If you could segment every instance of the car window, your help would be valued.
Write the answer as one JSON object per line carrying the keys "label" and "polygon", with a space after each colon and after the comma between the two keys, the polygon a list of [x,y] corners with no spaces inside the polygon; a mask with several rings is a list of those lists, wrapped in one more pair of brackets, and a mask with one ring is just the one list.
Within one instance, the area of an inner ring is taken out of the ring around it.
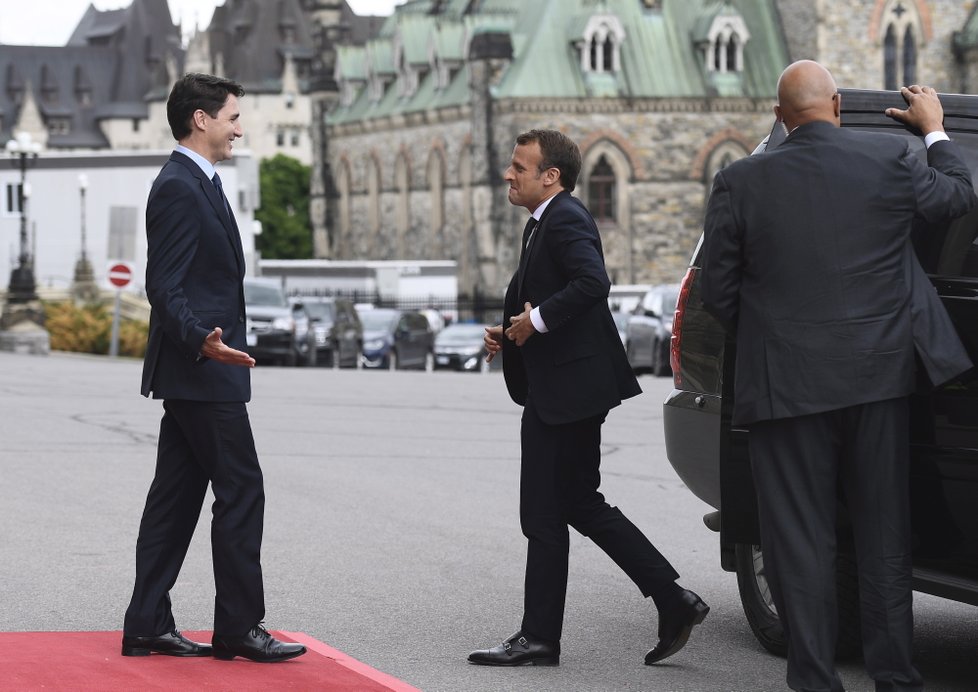
{"label": "car window", "polygon": [[[929,225],[921,221],[916,224],[913,233],[914,246],[923,267],[930,274],[944,276],[978,277],[978,207],[968,214],[949,223]],[[974,182],[978,184],[978,133],[951,132],[952,139],[960,146]],[[912,136],[912,148],[926,162],[926,150],[920,138]]]}
{"label": "car window", "polygon": [[327,320],[333,320],[333,305],[329,303],[319,302],[307,302],[303,305],[310,317],[314,319]]}
{"label": "car window", "polygon": [[395,314],[385,310],[365,310],[361,316],[361,322],[365,331],[376,331],[389,330],[396,316]]}
{"label": "car window", "polygon": [[288,307],[284,292],[276,286],[248,282],[244,283],[245,301],[247,305],[254,305],[284,307]]}

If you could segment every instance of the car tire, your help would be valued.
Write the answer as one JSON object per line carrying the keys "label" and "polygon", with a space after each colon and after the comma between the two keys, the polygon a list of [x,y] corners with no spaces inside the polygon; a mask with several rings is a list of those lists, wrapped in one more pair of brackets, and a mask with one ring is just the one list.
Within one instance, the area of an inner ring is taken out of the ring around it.
{"label": "car tire", "polygon": [[[754,636],[763,647],[770,652],[783,657],[787,655],[787,645],[782,624],[772,600],[763,565],[763,552],[758,545],[736,544],[735,554],[738,589],[746,618]],[[861,652],[861,636],[857,572],[854,555],[840,552],[837,557],[837,575],[836,579],[838,618],[837,658],[850,658]]]}
{"label": "car tire", "polygon": [[664,346],[661,340],[657,340],[653,343],[652,366],[652,372],[656,377],[666,376],[671,374],[671,368],[668,359],[667,350]]}
{"label": "car tire", "polygon": [[391,349],[388,354],[388,369],[391,371],[396,371],[398,368],[398,358],[396,350]]}
{"label": "car tire", "polygon": [[652,344],[651,363],[651,373],[657,377],[663,375],[660,351],[660,347],[658,339],[655,339]]}

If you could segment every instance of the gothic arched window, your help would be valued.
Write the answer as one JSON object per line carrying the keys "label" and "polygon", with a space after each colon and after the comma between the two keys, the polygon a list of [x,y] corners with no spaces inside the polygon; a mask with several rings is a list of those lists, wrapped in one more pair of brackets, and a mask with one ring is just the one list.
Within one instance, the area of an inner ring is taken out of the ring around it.
{"label": "gothic arched window", "polygon": [[888,90],[896,90],[898,87],[897,64],[897,55],[896,38],[894,28],[891,24],[887,29],[883,44],[884,52],[884,88]]}
{"label": "gothic arched window", "polygon": [[588,194],[589,208],[596,222],[615,222],[617,218],[615,206],[616,188],[616,180],[614,171],[603,154],[593,168],[589,177],[588,188]]}
{"label": "gothic arched window", "polygon": [[917,59],[916,42],[912,27],[908,26],[905,31],[903,43],[903,83],[907,85],[914,84],[917,82],[916,76]]}
{"label": "gothic arched window", "polygon": [[916,83],[919,46],[925,37],[917,4],[912,0],[889,0],[883,12],[880,27],[886,27],[880,32],[882,36],[883,68],[883,87],[888,90],[895,90],[903,86]]}

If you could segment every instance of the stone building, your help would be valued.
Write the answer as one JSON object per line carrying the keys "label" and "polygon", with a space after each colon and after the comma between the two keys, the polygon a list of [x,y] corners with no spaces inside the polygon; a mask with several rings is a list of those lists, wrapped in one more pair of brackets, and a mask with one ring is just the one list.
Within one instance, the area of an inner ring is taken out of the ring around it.
{"label": "stone building", "polygon": [[339,103],[325,119],[323,130],[329,145],[323,163],[335,180],[335,196],[328,198],[329,212],[313,220],[326,243],[318,255],[342,259],[457,259],[463,294],[499,295],[512,270],[525,211],[509,206],[502,177],[516,134],[532,127],[555,127],[578,141],[585,161],[576,193],[588,204],[601,229],[609,273],[617,283],[677,281],[700,233],[713,173],[726,163],[749,152],[772,126],[777,76],[790,61],[808,56],[827,64],[842,87],[887,88],[921,80],[947,92],[974,90],[973,55],[978,53],[978,26],[972,2],[938,0],[407,0],[365,46],[337,49],[336,70]]}
{"label": "stone building", "polygon": [[25,131],[49,150],[139,149],[169,147],[173,143],[160,105],[164,102],[170,86],[184,68],[180,29],[172,23],[167,0],[133,0],[132,4],[122,10],[98,11],[91,4],[64,47],[0,45],[0,141],[6,142],[17,132]]}
{"label": "stone building", "polygon": [[531,3],[512,0],[410,0],[391,17],[379,36],[362,47],[340,47],[336,60],[340,103],[327,119],[330,164],[338,189],[330,254],[336,259],[456,259],[463,294],[499,295],[513,268],[526,211],[510,206],[501,177],[518,133],[535,126],[561,129],[581,145],[584,164],[576,193],[588,204],[601,229],[609,273],[615,282],[672,281],[680,275],[700,229],[704,199],[714,172],[727,161],[748,153],[771,126],[775,80],[788,58],[773,4],[754,0],[728,3],[699,0],[540,0]]}

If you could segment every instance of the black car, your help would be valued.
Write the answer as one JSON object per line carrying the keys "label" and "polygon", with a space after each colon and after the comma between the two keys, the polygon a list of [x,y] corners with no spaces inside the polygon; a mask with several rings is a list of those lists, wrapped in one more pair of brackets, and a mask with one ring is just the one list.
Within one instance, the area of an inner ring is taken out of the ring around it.
{"label": "black car", "polygon": [[[691,491],[717,510],[704,518],[709,527],[720,532],[720,562],[724,570],[736,572],[741,599],[750,628],[764,647],[780,655],[786,652],[783,631],[766,584],[746,429],[732,426],[734,342],[705,310],[700,298],[700,241],[683,281],[674,318],[671,352],[675,388],[664,403],[664,429],[668,460]],[[949,384],[933,390],[922,373],[920,385],[911,399],[911,495],[913,538],[913,582],[915,590],[978,606],[978,427],[978,379],[973,370]],[[945,305],[973,361],[978,362],[978,210],[946,226],[914,229],[913,240],[918,257]],[[905,135],[922,158],[926,156],[921,138],[882,113],[886,107],[905,107],[900,93],[842,90],[842,125]],[[838,564],[839,654],[853,653],[860,647],[858,597],[855,560],[842,514]],[[946,130],[961,147],[973,173],[978,169],[978,96],[942,96]],[[776,145],[785,133],[777,123],[767,145]]]}
{"label": "black car", "polygon": [[679,290],[678,284],[653,286],[636,305],[626,326],[625,339],[625,347],[629,362],[635,373],[650,372],[657,376],[670,375],[670,345],[673,316]]}
{"label": "black car", "polygon": [[358,311],[363,328],[363,364],[366,368],[395,370],[408,368],[432,370],[434,363],[433,349],[434,343],[434,335],[426,317],[418,312],[387,308],[372,308]]}
{"label": "black car", "polygon": [[456,323],[446,327],[436,335],[434,345],[434,369],[451,369],[461,371],[485,372],[496,366],[497,357],[490,363],[486,362],[486,352],[484,340],[486,326],[481,324],[465,323]]}
{"label": "black car", "polygon": [[288,301],[279,280],[254,278],[244,280],[244,292],[247,317],[246,350],[257,362],[269,362],[295,367],[308,350],[309,344],[304,341],[302,347],[296,337],[296,318],[293,307]]}
{"label": "black car", "polygon": [[310,359],[310,364],[324,365],[328,367],[342,367],[357,368],[362,365],[361,354],[363,342],[363,329],[353,303],[348,299],[340,297],[313,297],[306,296],[296,299],[296,306],[308,319],[308,329],[312,331],[313,349],[314,358]]}

